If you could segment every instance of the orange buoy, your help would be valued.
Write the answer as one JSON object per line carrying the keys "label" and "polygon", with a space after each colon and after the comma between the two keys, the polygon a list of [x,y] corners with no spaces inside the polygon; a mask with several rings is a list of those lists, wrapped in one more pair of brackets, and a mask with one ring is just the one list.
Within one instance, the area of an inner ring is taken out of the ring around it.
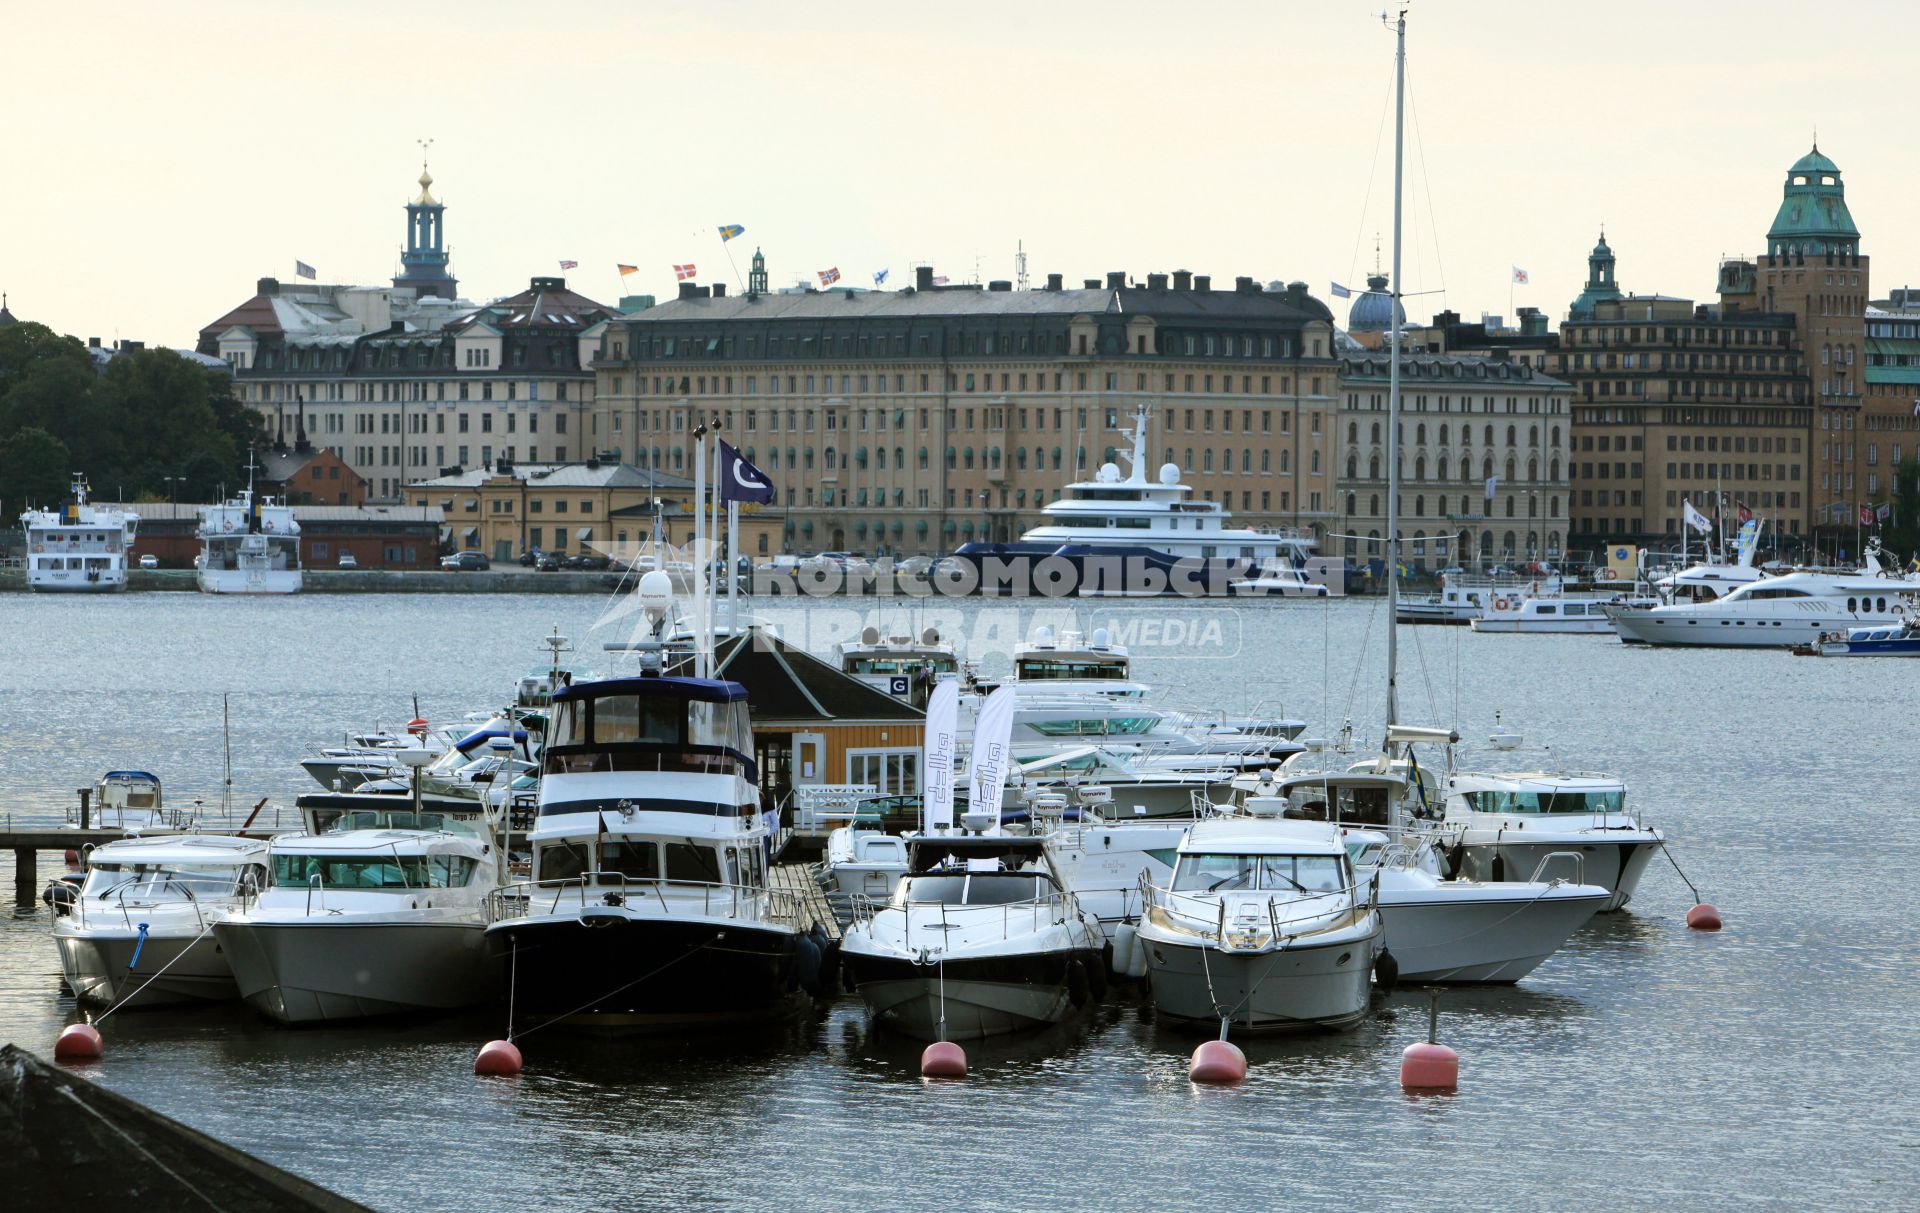
{"label": "orange buoy", "polygon": [[500,1076],[517,1076],[522,1071],[523,1061],[521,1051],[508,1040],[494,1040],[486,1043],[475,1057],[474,1070],[475,1075]]}
{"label": "orange buoy", "polygon": [[967,1075],[967,1060],[963,1049],[953,1042],[939,1041],[928,1045],[921,1057],[921,1072],[924,1077],[935,1078],[961,1078]]}
{"label": "orange buoy", "polygon": [[1689,928],[1704,931],[1718,931],[1722,929],[1722,919],[1716,907],[1709,903],[1702,902],[1697,904],[1687,912],[1686,921]]}
{"label": "orange buoy", "polygon": [[425,718],[416,717],[409,721],[406,730],[412,736],[424,736],[430,731],[430,722]]}
{"label": "orange buoy", "polygon": [[1458,1084],[1459,1061],[1458,1052],[1447,1046],[1429,1041],[1411,1044],[1404,1050],[1400,1073],[1400,1081],[1403,1089],[1410,1091],[1455,1091]]}
{"label": "orange buoy", "polygon": [[92,1024],[76,1023],[65,1028],[60,1034],[54,1047],[54,1058],[61,1061],[88,1061],[100,1059],[103,1049],[103,1041],[100,1033]]}
{"label": "orange buoy", "polygon": [[1225,1039],[1203,1041],[1195,1050],[1190,1061],[1189,1077],[1192,1082],[1227,1085],[1239,1083],[1245,1079],[1248,1071],[1248,1062],[1242,1050]]}

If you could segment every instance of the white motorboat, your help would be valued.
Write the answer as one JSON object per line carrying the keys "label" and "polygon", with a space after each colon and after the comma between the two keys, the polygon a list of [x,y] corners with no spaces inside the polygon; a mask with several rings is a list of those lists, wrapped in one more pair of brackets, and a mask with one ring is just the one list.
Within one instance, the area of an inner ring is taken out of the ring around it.
{"label": "white motorboat", "polygon": [[87,877],[68,908],[53,922],[53,935],[67,983],[81,1001],[105,1005],[140,1007],[232,999],[238,995],[228,959],[209,932],[219,919],[246,906],[267,882],[266,841],[232,836],[168,835],[117,840],[95,848],[87,857]]}
{"label": "white motorboat", "polygon": [[1612,598],[1565,595],[1517,596],[1496,596],[1483,612],[1468,622],[1474,632],[1528,634],[1612,634],[1615,628],[1606,610]]}
{"label": "white motorboat", "polygon": [[[160,832],[176,833],[191,830],[195,824],[191,811],[166,808],[160,777],[146,771],[127,769],[107,771],[97,780],[91,797],[86,824],[90,828],[149,833]],[[66,825],[79,829],[81,822],[78,813],[69,809]]]}
{"label": "white motorboat", "polygon": [[[1459,573],[1440,575],[1438,589],[1432,594],[1398,599],[1395,613],[1397,621],[1402,623],[1468,625],[1491,607],[1494,602],[1523,595],[1528,585],[1512,578],[1475,577]],[[1557,591],[1561,584],[1559,578],[1549,576],[1542,587],[1551,592]],[[1542,586],[1537,579],[1530,584]]]}
{"label": "white motorboat", "polygon": [[138,515],[129,510],[116,510],[89,503],[89,488],[84,477],[76,477],[72,485],[74,500],[60,509],[27,510],[19,516],[27,547],[24,564],[28,589],[37,592],[106,592],[126,589],[132,548],[137,533]]}
{"label": "white motorboat", "polygon": [[918,639],[906,634],[883,635],[877,627],[864,627],[859,641],[842,643],[836,649],[840,670],[879,690],[916,707],[924,707],[935,681],[959,674],[959,662],[953,645],[942,639],[937,629],[927,627]]}
{"label": "white motorboat", "polygon": [[1920,607],[1920,578],[1898,574],[1882,566],[1877,547],[1869,547],[1864,568],[1852,574],[1800,571],[1758,579],[1710,600],[1677,602],[1648,609],[1611,609],[1614,628],[1624,642],[1659,646],[1780,647],[1819,643],[1822,634],[1857,627],[1896,626]]}
{"label": "white motorboat", "polygon": [[1074,629],[1064,629],[1056,635],[1051,626],[1037,626],[1029,640],[1014,645],[1012,682],[1023,695],[1057,696],[1079,694],[1096,694],[1122,699],[1140,699],[1149,690],[1147,685],[1132,679],[1128,648],[1113,641],[1107,628],[1096,628],[1090,637]]}
{"label": "white motorboat", "polygon": [[854,921],[842,941],[841,954],[846,976],[877,1022],[923,1040],[968,1040],[1063,1021],[1105,989],[1104,939],[1096,920],[1084,913],[1053,870],[1042,838],[1032,836],[957,834],[908,838],[911,869],[886,902],[856,899]]}
{"label": "white motorboat", "polygon": [[1309,578],[1305,570],[1288,558],[1278,557],[1264,563],[1246,578],[1231,585],[1232,592],[1238,596],[1262,596],[1292,598],[1326,598],[1332,595],[1328,584]]}
{"label": "white motorboat", "polygon": [[202,548],[196,560],[198,586],[202,592],[216,594],[284,594],[297,592],[303,587],[299,548],[300,528],[290,505],[254,494],[249,463],[249,486],[233,499],[200,509],[197,533]]}
{"label": "white motorboat", "polygon": [[1044,834],[1050,858],[1064,885],[1074,893],[1084,911],[1096,919],[1108,941],[1113,942],[1120,927],[1138,922],[1145,909],[1143,889],[1149,885],[1166,886],[1171,882],[1175,854],[1193,819],[1106,820],[1085,815],[1076,823],[1062,823]]}
{"label": "white motorboat", "polygon": [[898,882],[908,871],[907,843],[902,837],[882,830],[849,825],[836,828],[828,834],[821,870],[821,883],[830,898],[850,899],[856,897],[884,900],[891,896]]}
{"label": "white motorboat", "polygon": [[769,822],[762,806],[746,690],[734,681],[660,674],[661,654],[642,651],[643,675],[570,685],[554,694],[534,829],[532,881],[504,889],[490,902],[489,940],[515,981],[517,1015],[589,1030],[624,1032],[718,1028],[791,1016],[827,990],[828,939],[821,928],[803,929],[798,899],[768,886]]}
{"label": "white motorboat", "polygon": [[[1896,625],[1852,628],[1830,633],[1823,633],[1816,644],[1796,647],[1794,651],[1798,654],[1833,657],[1889,656],[1898,657],[1920,657],[1920,623],[1910,617],[1901,617]],[[1904,616],[1904,612],[1896,608],[1896,616]]]}
{"label": "white motorboat", "polygon": [[[1492,773],[1454,773],[1446,779],[1443,820],[1431,828],[1436,842],[1451,860],[1452,876],[1496,883],[1515,878],[1536,881],[1552,875],[1602,887],[1610,894],[1602,910],[1618,910],[1629,902],[1644,871],[1664,841],[1662,834],[1625,808],[1626,787],[1619,779],[1599,774],[1536,771]],[[1578,865],[1569,865],[1568,856],[1578,856]]]}
{"label": "white motorboat", "polygon": [[483,898],[496,887],[498,858],[491,844],[466,832],[378,828],[277,838],[268,850],[273,884],[248,908],[214,923],[213,932],[228,960],[241,997],[259,1012],[284,1024],[331,1022],[420,1011],[445,1011],[476,1005],[499,995],[501,972],[486,950]]}
{"label": "white motorboat", "polygon": [[1211,818],[1193,823],[1180,845],[1170,885],[1146,887],[1146,909],[1137,931],[1157,1013],[1172,1020],[1261,1031],[1349,1027],[1367,1014],[1382,923],[1356,878],[1338,828],[1325,823],[1262,817]]}

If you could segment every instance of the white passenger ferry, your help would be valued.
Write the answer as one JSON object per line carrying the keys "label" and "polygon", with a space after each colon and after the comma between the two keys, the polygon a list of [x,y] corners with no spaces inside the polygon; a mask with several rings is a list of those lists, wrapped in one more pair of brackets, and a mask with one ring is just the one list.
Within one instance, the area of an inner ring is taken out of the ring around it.
{"label": "white passenger ferry", "polygon": [[1181,482],[1177,464],[1163,464],[1155,480],[1148,480],[1147,403],[1137,408],[1125,476],[1117,464],[1105,462],[1091,480],[1069,483],[1062,498],[1043,507],[1047,524],[1028,530],[1014,543],[968,543],[954,554],[980,575],[985,592],[1005,591],[1018,581],[1030,584],[1033,593],[1123,595],[1228,593],[1266,577],[1276,588],[1278,571],[1300,569],[1316,544],[1312,536],[1289,529],[1258,530],[1230,525],[1231,515],[1219,502],[1190,499],[1194,488]]}
{"label": "white passenger ferry", "polygon": [[124,589],[138,521],[136,513],[89,504],[86,478],[77,476],[72,483],[73,501],[60,509],[26,510],[20,517],[27,544],[25,567],[28,587],[36,592],[104,592]]}
{"label": "white passenger ferry", "polygon": [[298,592],[302,586],[299,544],[300,529],[291,506],[255,495],[250,482],[249,487],[227,503],[201,508],[197,533],[202,546],[196,561],[198,584],[201,592],[219,594],[282,594]]}

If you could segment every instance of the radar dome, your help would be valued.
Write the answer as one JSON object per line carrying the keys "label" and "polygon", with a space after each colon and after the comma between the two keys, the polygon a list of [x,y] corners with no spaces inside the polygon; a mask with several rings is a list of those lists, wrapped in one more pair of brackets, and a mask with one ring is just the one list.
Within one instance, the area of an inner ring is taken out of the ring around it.
{"label": "radar dome", "polygon": [[1175,464],[1170,462],[1162,465],[1159,471],[1159,480],[1164,485],[1173,485],[1178,483],[1180,478],[1180,468]]}
{"label": "radar dome", "polygon": [[1118,483],[1122,476],[1117,464],[1109,462],[1102,464],[1097,473],[1097,480],[1102,483]]}

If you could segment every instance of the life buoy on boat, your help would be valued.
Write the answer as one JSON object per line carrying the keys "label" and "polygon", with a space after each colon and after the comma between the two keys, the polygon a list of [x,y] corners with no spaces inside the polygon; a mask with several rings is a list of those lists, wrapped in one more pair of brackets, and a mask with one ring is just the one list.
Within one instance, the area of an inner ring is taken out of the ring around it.
{"label": "life buoy on boat", "polygon": [[1618,579],[1618,573],[1613,568],[1608,568],[1602,571],[1602,579],[1610,581]]}
{"label": "life buoy on boat", "polygon": [[223,530],[227,532],[231,532],[234,530],[234,526],[231,520],[227,520],[223,522]]}
{"label": "life buoy on boat", "polygon": [[1512,605],[1512,599],[1503,596],[1494,598],[1492,604],[1495,610],[1500,611],[1506,611],[1510,609]]}
{"label": "life buoy on boat", "polygon": [[269,520],[263,524],[265,532],[269,533],[273,533],[275,529],[274,524]]}
{"label": "life buoy on boat", "polygon": [[1534,581],[1529,583],[1527,592],[1529,596],[1538,595],[1538,582]]}

